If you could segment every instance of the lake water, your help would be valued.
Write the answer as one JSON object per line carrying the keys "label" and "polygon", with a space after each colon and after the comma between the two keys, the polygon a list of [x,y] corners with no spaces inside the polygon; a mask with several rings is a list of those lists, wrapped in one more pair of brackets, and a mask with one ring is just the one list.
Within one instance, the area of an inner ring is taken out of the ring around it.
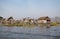
{"label": "lake water", "polygon": [[60,39],[60,26],[56,26],[55,28],[55,26],[50,28],[46,28],[38,27],[31,28],[21,27],[15,27],[17,26],[12,27],[2,26],[0,26],[0,39]]}

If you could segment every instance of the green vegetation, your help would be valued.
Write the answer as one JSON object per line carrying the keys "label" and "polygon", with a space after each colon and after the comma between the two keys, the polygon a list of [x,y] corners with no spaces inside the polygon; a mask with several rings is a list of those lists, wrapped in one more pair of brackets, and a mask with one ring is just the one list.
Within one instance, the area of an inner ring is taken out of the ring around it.
{"label": "green vegetation", "polygon": [[18,23],[14,24],[5,24],[2,26],[6,26],[10,27],[14,26],[21,27],[35,27],[37,25],[31,24],[26,24],[22,23],[16,24]]}
{"label": "green vegetation", "polygon": [[49,25],[54,26],[59,26],[60,24],[60,23],[56,22],[51,22],[51,24]]}
{"label": "green vegetation", "polygon": [[[13,24],[3,24],[4,26],[13,27],[11,26],[23,27],[32,27],[39,26],[39,25],[43,27],[43,26],[47,26],[49,24],[40,24],[38,25],[34,24],[30,24],[20,23],[17,23]],[[58,26],[58,23],[56,22],[52,22],[51,21],[50,26]]]}

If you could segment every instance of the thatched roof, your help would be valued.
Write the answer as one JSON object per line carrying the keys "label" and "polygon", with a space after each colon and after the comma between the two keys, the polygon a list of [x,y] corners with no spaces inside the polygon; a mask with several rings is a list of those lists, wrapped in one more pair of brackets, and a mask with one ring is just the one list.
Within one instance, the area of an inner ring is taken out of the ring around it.
{"label": "thatched roof", "polygon": [[52,20],[47,16],[43,17],[38,18],[38,20]]}

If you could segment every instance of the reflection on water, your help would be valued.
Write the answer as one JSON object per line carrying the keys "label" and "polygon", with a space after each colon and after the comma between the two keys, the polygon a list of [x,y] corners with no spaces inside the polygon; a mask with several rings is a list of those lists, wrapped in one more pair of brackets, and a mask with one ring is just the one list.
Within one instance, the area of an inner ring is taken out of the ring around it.
{"label": "reflection on water", "polygon": [[60,39],[60,27],[56,27],[46,28],[36,27],[32,28],[28,28],[24,27],[26,28],[22,27],[12,27],[0,26],[0,39]]}

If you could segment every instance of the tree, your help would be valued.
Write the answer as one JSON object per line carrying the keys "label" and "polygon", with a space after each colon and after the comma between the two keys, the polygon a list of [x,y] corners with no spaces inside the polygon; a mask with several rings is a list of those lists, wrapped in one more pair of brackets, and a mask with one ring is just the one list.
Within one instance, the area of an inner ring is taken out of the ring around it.
{"label": "tree", "polygon": [[4,17],[0,16],[0,20],[4,19],[2,18]]}

